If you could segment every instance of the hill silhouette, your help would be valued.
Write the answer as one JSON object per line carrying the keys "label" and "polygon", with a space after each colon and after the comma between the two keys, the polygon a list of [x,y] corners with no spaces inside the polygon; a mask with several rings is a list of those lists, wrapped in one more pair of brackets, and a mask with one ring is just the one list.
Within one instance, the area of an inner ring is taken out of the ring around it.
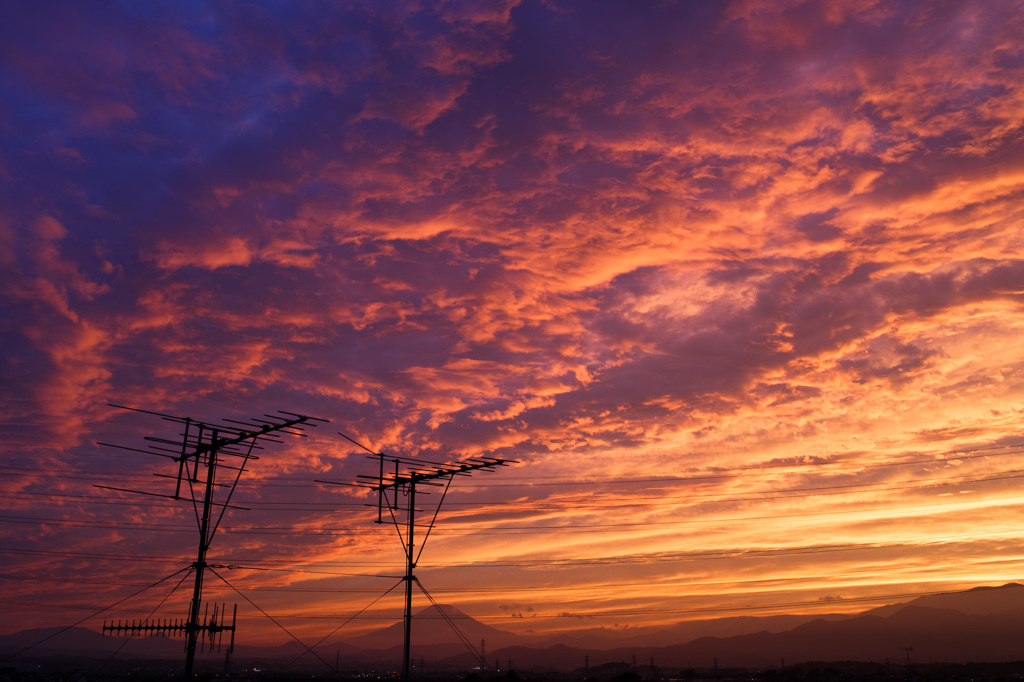
{"label": "hill silhouette", "polygon": [[543,647],[515,647],[494,652],[494,656],[558,668],[580,668],[586,655],[591,666],[635,659],[642,662],[654,660],[656,665],[687,668],[779,666],[782,661],[902,661],[906,648],[912,648],[916,660],[955,662],[974,662],[1024,660],[1024,586],[1013,582],[1002,586],[978,588],[963,592],[925,596],[904,604],[896,604],[847,617],[812,618],[797,627],[781,632],[762,631],[728,637],[702,637],[673,645],[613,647],[599,650],[562,645]]}
{"label": "hill silhouette", "polygon": [[[961,592],[931,595],[854,614],[726,618],[655,629],[638,628],[624,631],[591,629],[546,637],[520,636],[483,624],[450,605],[431,606],[418,612],[413,620],[412,657],[436,669],[466,670],[478,666],[480,640],[486,641],[486,660],[525,669],[536,667],[569,670],[582,668],[586,657],[592,667],[633,660],[662,667],[689,668],[777,666],[808,661],[903,661],[909,647],[915,660],[955,663],[1024,660],[1024,585],[1011,583],[996,587],[981,587]],[[86,628],[71,628],[53,637],[57,629],[24,631],[0,638],[0,655],[8,656],[48,637],[25,656],[110,657],[176,659],[182,657],[183,641],[166,637],[126,638],[107,637]],[[344,669],[377,669],[400,662],[404,625],[399,621],[371,633],[343,640],[333,638],[316,648],[320,658],[304,655],[303,667],[331,665],[338,657]],[[235,660],[293,660],[305,651],[301,644],[291,642],[279,647],[236,646]],[[462,637],[449,626],[448,619],[455,623]],[[721,636],[706,636],[710,632],[725,633]],[[470,652],[463,640],[477,650]]]}

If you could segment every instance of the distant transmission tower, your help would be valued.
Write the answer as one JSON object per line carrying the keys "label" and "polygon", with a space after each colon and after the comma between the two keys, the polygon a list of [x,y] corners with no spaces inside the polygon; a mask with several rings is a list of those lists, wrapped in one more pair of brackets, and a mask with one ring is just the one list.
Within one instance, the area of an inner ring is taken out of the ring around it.
{"label": "distant transmission tower", "polygon": [[[410,680],[411,657],[412,587],[414,581],[426,595],[426,592],[413,573],[454,477],[471,475],[474,471],[494,472],[495,468],[519,462],[512,460],[484,457],[444,463],[404,457],[390,456],[375,452],[343,434],[338,434],[378,458],[379,472],[377,476],[358,475],[357,478],[368,480],[360,483],[317,482],[368,488],[377,492],[377,523],[384,523],[383,512],[387,509],[403,544],[406,557],[404,629],[402,682]],[[417,552],[415,542],[416,489],[418,485],[444,487],[443,492]],[[473,647],[439,607],[438,612],[446,619],[471,652]],[[400,515],[404,510],[406,531],[404,537],[396,510]],[[394,465],[394,471],[385,471],[385,462]],[[404,508],[398,504],[401,499],[405,500]]]}
{"label": "distant transmission tower", "polygon": [[[215,644],[219,652],[224,631],[232,633],[227,654],[233,652],[237,606],[233,612],[231,624],[227,625],[224,608],[214,605],[212,618],[207,604],[206,613],[201,617],[203,583],[207,552],[227,508],[244,509],[229,504],[241,475],[249,461],[257,459],[252,450],[262,450],[261,443],[283,443],[269,434],[286,434],[305,437],[302,425],[315,426],[315,422],[324,422],[328,420],[281,411],[276,415],[263,415],[267,419],[255,418],[247,422],[225,419],[226,424],[209,423],[140,409],[110,404],[111,407],[158,416],[163,420],[182,425],[183,429],[174,438],[144,437],[151,442],[147,450],[106,443],[100,445],[169,458],[178,464],[176,476],[154,475],[176,479],[174,495],[170,495],[99,485],[95,487],[113,490],[180,500],[191,499],[198,521],[199,541],[196,561],[190,567],[196,573],[188,621],[172,620],[105,623],[102,631],[120,634],[149,634],[157,632],[184,635],[186,639],[185,679],[191,679],[198,640],[208,641],[211,652]],[[215,482],[218,467],[235,470],[234,480],[229,484]],[[228,488],[224,502],[214,501],[216,487]],[[205,481],[200,481],[200,466],[206,467]],[[202,484],[202,494],[199,498],[194,485]],[[234,457],[236,464],[228,464],[220,460]],[[214,521],[213,507],[220,507],[220,512]]]}

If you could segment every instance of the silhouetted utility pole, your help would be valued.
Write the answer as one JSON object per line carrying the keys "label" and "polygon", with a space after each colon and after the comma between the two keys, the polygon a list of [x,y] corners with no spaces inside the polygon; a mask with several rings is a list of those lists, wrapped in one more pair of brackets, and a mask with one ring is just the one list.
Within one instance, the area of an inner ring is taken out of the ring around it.
{"label": "silhouetted utility pole", "polygon": [[[378,458],[379,472],[377,476],[358,475],[359,479],[368,479],[366,483],[340,483],[332,481],[317,481],[321,483],[346,485],[368,488],[378,493],[376,523],[384,523],[383,511],[387,509],[403,543],[406,558],[404,627],[402,682],[409,682],[410,673],[412,609],[412,585],[414,581],[426,593],[414,574],[414,570],[435,522],[442,503],[455,476],[467,476],[476,471],[492,472],[497,468],[517,461],[494,458],[470,458],[452,463],[432,462],[420,459],[390,456],[375,452],[343,434],[338,434]],[[443,492],[417,552],[415,542],[416,488],[421,485],[443,487]],[[444,612],[435,604],[439,614],[450,624],[470,652],[474,649]],[[406,531],[404,539],[396,512],[406,514]],[[385,462],[394,465],[394,471],[385,471]],[[399,499],[405,499],[405,507],[399,506]],[[485,668],[486,661],[478,654]]]}
{"label": "silhouetted utility pole", "polygon": [[[229,504],[240,476],[249,461],[258,459],[253,450],[262,448],[262,443],[282,443],[269,434],[287,434],[305,437],[302,426],[327,420],[285,412],[243,422],[227,419],[228,424],[214,424],[140,409],[111,405],[123,409],[159,416],[164,420],[183,425],[183,430],[174,438],[144,437],[152,443],[146,450],[102,443],[107,446],[170,458],[178,464],[175,493],[170,495],[98,485],[99,488],[170,498],[174,500],[188,499],[192,501],[198,521],[199,541],[196,561],[191,566],[195,577],[188,619],[184,624],[179,621],[104,624],[104,632],[136,634],[140,632],[162,632],[168,634],[184,634],[186,638],[185,678],[192,678],[195,655],[200,635],[219,651],[222,633],[230,630],[231,640],[227,651],[228,655],[233,651],[237,610],[236,605],[230,626],[226,624],[224,608],[214,605],[213,618],[209,618],[209,605],[201,621],[202,596],[208,549],[227,508],[243,509]],[[218,466],[236,471],[234,481],[224,487],[229,488],[225,502],[215,502],[215,487],[225,486],[216,482]],[[206,468],[200,508],[194,485],[200,483],[200,465]],[[235,466],[227,464],[221,458],[236,457],[241,461]],[[220,507],[220,514],[214,520],[213,507]],[[187,497],[182,491],[187,486]]]}
{"label": "silhouetted utility pole", "polygon": [[906,673],[908,681],[912,678],[912,672],[910,658],[910,652],[914,650],[910,647],[904,648],[906,656]]}

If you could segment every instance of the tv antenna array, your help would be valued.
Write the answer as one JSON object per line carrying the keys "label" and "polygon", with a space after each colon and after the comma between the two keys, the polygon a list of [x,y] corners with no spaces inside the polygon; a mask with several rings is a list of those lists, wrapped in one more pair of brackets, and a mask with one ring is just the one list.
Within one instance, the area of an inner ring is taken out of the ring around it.
{"label": "tv antenna array", "polygon": [[[201,634],[201,641],[196,643],[198,649],[209,653],[222,651],[223,632],[230,632],[230,639],[226,651],[228,655],[233,654],[237,615],[237,604],[233,607],[231,620],[228,625],[225,606],[214,604],[213,614],[209,614],[209,605],[207,602],[206,611],[196,630]],[[154,621],[147,620],[133,621],[105,621],[102,630],[104,634],[109,633],[113,635],[147,636],[157,633],[182,636],[187,636],[189,629],[189,622],[181,619],[162,619]]]}
{"label": "tv antenna array", "polygon": [[[456,476],[470,476],[474,471],[493,473],[497,469],[519,461],[487,457],[470,458],[454,462],[435,462],[416,458],[387,455],[373,451],[344,434],[339,432],[342,437],[365,450],[378,461],[379,472],[376,476],[356,475],[362,481],[355,483],[342,483],[331,481],[316,481],[322,483],[367,488],[377,493],[377,524],[384,523],[384,510],[387,509],[402,542],[406,558],[404,627],[402,682],[410,680],[411,659],[412,585],[420,582],[413,573],[452,482]],[[416,488],[422,486],[443,487],[443,492],[417,551],[415,543]],[[405,532],[404,536],[396,512],[405,514]]]}
{"label": "tv antenna array", "polygon": [[[221,423],[207,422],[124,406],[111,404],[111,407],[157,416],[166,421],[181,425],[177,437],[167,438],[146,436],[145,440],[151,443],[146,450],[107,443],[98,444],[120,449],[165,457],[177,463],[177,475],[153,474],[157,477],[175,479],[174,495],[98,485],[99,488],[179,500],[186,499],[191,501],[195,510],[199,533],[197,557],[190,567],[196,574],[187,621],[165,620],[149,623],[104,624],[103,632],[135,634],[162,632],[168,634],[184,635],[186,639],[185,678],[191,680],[197,644],[217,640],[218,648],[224,631],[230,631],[231,637],[227,653],[233,653],[237,604],[234,609],[230,626],[226,624],[224,607],[214,606],[214,615],[209,618],[209,605],[205,616],[201,618],[204,571],[209,566],[206,556],[213,538],[227,509],[246,509],[230,504],[239,479],[249,461],[259,459],[252,451],[262,450],[264,444],[285,442],[275,437],[282,434],[305,437],[304,428],[327,420],[283,411],[244,422],[225,418]],[[231,483],[219,483],[216,476],[219,467],[235,472]],[[215,500],[216,488],[227,488],[226,497],[222,503]],[[201,468],[205,468],[205,481],[201,480]],[[215,519],[213,511],[215,507],[221,508]],[[200,497],[195,486],[202,486]]]}

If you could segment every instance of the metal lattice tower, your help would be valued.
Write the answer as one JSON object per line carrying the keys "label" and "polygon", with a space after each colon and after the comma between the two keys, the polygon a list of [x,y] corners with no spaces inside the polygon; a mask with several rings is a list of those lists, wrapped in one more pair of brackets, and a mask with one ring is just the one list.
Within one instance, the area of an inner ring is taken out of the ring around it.
{"label": "metal lattice tower", "polygon": [[[174,495],[170,495],[101,485],[95,487],[192,502],[198,522],[199,538],[197,557],[190,567],[196,573],[187,621],[174,620],[104,623],[103,632],[137,634],[161,633],[184,635],[186,639],[185,678],[191,679],[196,650],[201,638],[212,650],[215,643],[219,652],[223,632],[231,632],[231,638],[227,653],[232,653],[234,645],[237,605],[234,609],[230,626],[225,619],[225,607],[215,605],[211,618],[208,604],[206,613],[201,617],[204,573],[207,566],[207,552],[227,508],[245,509],[229,504],[239,479],[249,462],[258,458],[252,451],[263,449],[263,444],[284,442],[272,436],[283,434],[305,437],[304,427],[328,420],[282,411],[246,422],[226,419],[221,423],[213,423],[111,404],[112,407],[158,416],[163,420],[182,425],[182,429],[175,438],[145,437],[151,443],[146,450],[107,443],[101,445],[168,458],[177,463],[177,476],[155,475],[176,480]],[[231,484],[217,483],[216,478],[218,468],[232,469],[236,473]],[[227,487],[227,496],[221,503],[215,499],[216,487]],[[200,480],[201,467],[206,467],[205,481]],[[203,485],[201,498],[193,486]],[[220,513],[214,519],[214,507],[220,507]]]}
{"label": "metal lattice tower", "polygon": [[[413,573],[452,482],[456,476],[468,476],[477,471],[493,472],[496,468],[519,462],[513,460],[485,457],[473,458],[447,463],[426,461],[421,459],[386,455],[372,451],[344,434],[338,434],[368,452],[378,460],[379,470],[377,476],[357,475],[363,481],[356,483],[342,483],[331,481],[317,481],[323,483],[367,488],[377,493],[377,524],[384,523],[384,510],[387,509],[402,542],[405,554],[405,595],[402,682],[408,682],[410,678],[411,660],[412,584],[420,582]],[[415,534],[416,496],[417,486],[444,487],[443,492],[417,551]],[[405,512],[405,537],[395,514]],[[385,463],[394,465],[393,471],[385,467]],[[398,503],[401,499],[405,500],[404,507]]]}

